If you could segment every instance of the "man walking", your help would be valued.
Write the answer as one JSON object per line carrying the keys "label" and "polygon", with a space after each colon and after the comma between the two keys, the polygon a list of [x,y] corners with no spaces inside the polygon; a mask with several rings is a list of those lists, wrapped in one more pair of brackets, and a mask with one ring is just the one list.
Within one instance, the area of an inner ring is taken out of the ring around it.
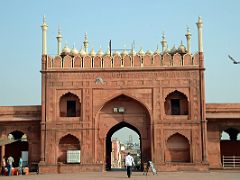
{"label": "man walking", "polygon": [[132,156],[131,157],[130,152],[128,152],[128,154],[125,158],[125,165],[127,169],[127,174],[128,178],[130,178],[132,173],[132,167],[134,164],[134,160]]}

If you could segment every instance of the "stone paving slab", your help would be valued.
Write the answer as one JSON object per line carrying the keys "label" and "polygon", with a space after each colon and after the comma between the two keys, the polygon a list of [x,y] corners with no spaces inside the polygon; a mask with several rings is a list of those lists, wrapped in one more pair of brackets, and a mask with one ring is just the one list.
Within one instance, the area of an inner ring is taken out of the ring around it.
{"label": "stone paving slab", "polygon": [[[150,172],[148,176],[144,176],[143,173],[139,172],[133,172],[133,176],[129,179],[136,180],[240,180],[240,171],[211,171],[209,172],[159,172],[158,175],[152,175]],[[127,180],[126,172],[104,172],[102,173],[90,173],[68,174],[38,174],[40,175],[35,174],[31,174],[27,176],[14,176],[10,177],[4,176],[0,176],[0,180],[4,179],[15,180],[17,179],[22,180],[122,180]]]}

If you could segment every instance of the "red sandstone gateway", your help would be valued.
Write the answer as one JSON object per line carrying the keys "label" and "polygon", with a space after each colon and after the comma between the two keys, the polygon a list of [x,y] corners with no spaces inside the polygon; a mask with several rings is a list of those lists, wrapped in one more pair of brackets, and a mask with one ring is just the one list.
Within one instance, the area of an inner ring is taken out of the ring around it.
{"label": "red sandstone gateway", "polygon": [[[40,173],[55,173],[89,171],[103,171],[111,168],[111,154],[112,146],[111,138],[114,132],[124,127],[134,130],[140,136],[141,150],[141,160],[142,164],[150,160],[155,164],[157,171],[192,170],[207,170],[211,168],[221,168],[232,163],[232,156],[239,156],[240,141],[236,141],[240,130],[240,104],[205,104],[204,61],[202,41],[202,21],[200,17],[197,22],[199,47],[197,54],[192,54],[190,50],[190,43],[191,35],[188,28],[186,36],[187,40],[187,48],[181,43],[180,47],[168,50],[165,34],[162,40],[162,53],[158,48],[153,54],[150,50],[145,53],[142,48],[137,54],[134,50],[113,53],[109,50],[105,53],[100,49],[96,54],[93,49],[88,53],[88,39],[86,33],[84,43],[84,48],[78,52],[76,48],[70,49],[66,46],[61,52],[62,35],[59,31],[57,38],[58,42],[58,55],[52,57],[47,54],[46,41],[47,24],[44,17],[42,28],[43,37],[42,58],[42,106],[0,107],[1,157],[12,155],[17,162],[20,156],[24,156],[26,165],[34,169],[38,163]],[[224,131],[230,135],[230,141],[221,140],[221,134]],[[230,163],[226,163],[226,158],[230,158]]]}

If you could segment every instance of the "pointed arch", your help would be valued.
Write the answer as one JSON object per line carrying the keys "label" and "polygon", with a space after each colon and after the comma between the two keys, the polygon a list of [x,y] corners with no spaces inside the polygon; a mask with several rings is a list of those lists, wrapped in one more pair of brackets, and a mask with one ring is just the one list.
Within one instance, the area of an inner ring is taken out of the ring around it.
{"label": "pointed arch", "polygon": [[60,97],[59,106],[60,117],[80,117],[81,115],[81,104],[80,100],[78,96],[72,93],[68,92]]}
{"label": "pointed arch", "polygon": [[195,66],[199,65],[199,53],[195,53],[193,57],[193,65],[197,65]]}
{"label": "pointed arch", "polygon": [[148,114],[151,119],[151,115],[149,107],[143,102],[136,97],[133,96],[125,92],[123,93],[114,94],[113,96],[108,97],[100,107],[98,111],[97,110],[97,114],[99,113],[104,106],[118,97],[123,96],[125,96],[139,103],[145,108],[146,108]]}
{"label": "pointed arch", "polygon": [[167,162],[184,162],[182,163],[190,162],[190,144],[188,139],[183,135],[177,132],[177,133],[174,134],[170,136],[167,140],[166,147],[167,147],[165,155],[165,158]]}
{"label": "pointed arch", "polygon": [[79,151],[81,150],[80,146],[80,142],[78,138],[75,136],[71,134],[68,134],[66,135],[61,138],[60,138],[58,146],[58,158],[57,160],[58,162],[67,163],[67,152],[70,151]]}
{"label": "pointed arch", "polygon": [[[138,135],[141,143],[141,136],[140,132],[136,127],[129,123],[124,121],[121,122],[115,125],[107,132],[106,137],[106,154],[105,159],[106,157],[106,170],[111,170],[112,164],[111,159],[114,157],[111,157],[112,151],[112,143],[111,138],[114,133],[119,130],[125,127],[126,127],[132,130],[138,134]],[[140,142],[140,146],[141,148],[141,144]]]}
{"label": "pointed arch", "polygon": [[164,106],[165,110],[165,114],[168,115],[188,115],[189,111],[188,99],[186,95],[183,93],[177,90],[173,91],[174,92],[169,93],[165,99]]}
{"label": "pointed arch", "polygon": [[159,54],[154,54],[153,57],[153,66],[160,67],[158,66],[162,66],[162,56]]}
{"label": "pointed arch", "polygon": [[52,67],[53,68],[62,68],[62,63],[63,65],[62,61],[63,61],[61,56],[55,56],[53,60]]}
{"label": "pointed arch", "polygon": [[88,55],[84,57],[83,60],[83,68],[91,68],[92,66],[92,60],[91,56]]}
{"label": "pointed arch", "polygon": [[47,69],[51,69],[53,64],[53,58],[51,56],[47,56]]}
{"label": "pointed arch", "polygon": [[[142,139],[140,143],[142,144],[141,148],[141,152],[143,152],[142,161],[140,162],[145,162],[151,158],[151,133],[150,120],[151,122],[150,112],[146,105],[140,101],[130,95],[123,93],[119,93],[112,96],[107,99],[100,107],[95,117],[96,123],[96,128],[100,130],[96,132],[99,138],[97,145],[99,152],[105,151],[104,154],[98,152],[96,156],[100,159],[99,160],[107,162],[109,168],[111,167],[109,162],[111,159],[111,153],[105,149],[108,147],[107,149],[111,149],[110,140],[106,137],[110,137],[113,133],[113,129],[115,131],[119,129],[124,126],[128,127],[138,133]],[[121,111],[118,110],[121,109]]]}
{"label": "pointed arch", "polygon": [[123,64],[125,68],[128,68],[132,66],[132,60],[130,56],[129,55],[125,55],[123,59]]}
{"label": "pointed arch", "polygon": [[162,65],[165,66],[172,66],[172,56],[168,53],[164,53],[162,57]]}
{"label": "pointed arch", "polygon": [[82,68],[82,57],[78,56],[75,56],[73,59],[73,67],[76,68]]}
{"label": "pointed arch", "polygon": [[173,65],[174,66],[182,66],[182,57],[179,53],[175,53],[173,56],[173,61],[172,59]]}
{"label": "pointed arch", "polygon": [[122,65],[122,59],[120,55],[114,55],[113,58],[113,67],[116,68],[120,68]]}
{"label": "pointed arch", "polygon": [[103,58],[103,68],[112,68],[112,59],[109,55],[105,55]]}
{"label": "pointed arch", "polygon": [[146,67],[153,66],[153,56],[151,55],[146,54],[143,58],[143,65]]}
{"label": "pointed arch", "polygon": [[96,68],[101,68],[102,66],[102,58],[99,56],[95,56],[93,60],[93,67]]}
{"label": "pointed arch", "polygon": [[189,66],[193,65],[192,58],[191,54],[186,53],[188,54],[183,55],[183,65],[185,66]]}
{"label": "pointed arch", "polygon": [[63,68],[72,68],[73,66],[73,59],[70,55],[66,55],[63,59]]}

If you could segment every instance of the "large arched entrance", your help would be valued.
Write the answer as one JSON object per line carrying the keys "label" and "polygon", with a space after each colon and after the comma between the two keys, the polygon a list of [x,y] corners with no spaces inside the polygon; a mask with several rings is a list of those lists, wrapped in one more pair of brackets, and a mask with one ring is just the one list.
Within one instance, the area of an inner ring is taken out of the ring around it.
{"label": "large arched entrance", "polygon": [[[126,153],[130,152],[134,158],[136,166],[141,166],[136,170],[140,170],[142,166],[142,164],[139,165],[137,162],[139,157],[141,163],[142,162],[141,160],[141,136],[138,130],[133,126],[123,121],[111,128],[107,134],[106,141],[106,170],[110,170],[113,168],[113,164],[114,154],[115,154],[118,156],[118,160],[121,165],[119,166],[122,166],[117,169],[124,169],[124,157],[128,154]],[[138,149],[139,148],[134,147],[134,143],[132,142],[124,143],[125,142],[116,141],[112,141],[112,138],[113,134],[124,127],[126,127],[132,130],[138,134],[140,142],[139,147],[140,145],[140,148]],[[119,146],[116,148],[114,148],[114,146]],[[139,150],[140,150],[140,152],[138,151]],[[113,152],[116,151],[118,152]]]}
{"label": "large arched entrance", "polygon": [[221,135],[220,148],[221,154],[221,158],[222,166],[225,167],[231,168],[240,167],[239,165],[239,161],[240,151],[239,152],[240,146],[240,131],[237,129],[233,128],[229,128],[222,131]]}
{"label": "large arched entrance", "polygon": [[29,146],[28,142],[27,135],[20,131],[14,131],[8,134],[8,138],[9,142],[11,142],[10,144],[6,144],[5,151],[5,156],[7,159],[10,155],[11,156],[15,159],[14,160],[13,166],[16,167],[18,166],[18,163],[21,156],[23,160],[23,165],[26,166],[28,165],[28,152]]}
{"label": "large arched entrance", "polygon": [[[98,130],[99,141],[97,144],[98,148],[97,157],[100,161],[105,162],[106,171],[111,169],[111,159],[112,145],[111,138],[114,133],[119,130],[125,127],[129,128],[137,133],[140,139],[140,152],[141,165],[139,169],[141,169],[142,163],[146,162],[151,160],[151,136],[150,115],[148,110],[144,104],[137,100],[131,97],[124,95],[120,95],[106,102],[104,106],[101,109],[98,114],[98,122],[97,124],[99,131]],[[122,153],[121,156],[125,156]]]}

